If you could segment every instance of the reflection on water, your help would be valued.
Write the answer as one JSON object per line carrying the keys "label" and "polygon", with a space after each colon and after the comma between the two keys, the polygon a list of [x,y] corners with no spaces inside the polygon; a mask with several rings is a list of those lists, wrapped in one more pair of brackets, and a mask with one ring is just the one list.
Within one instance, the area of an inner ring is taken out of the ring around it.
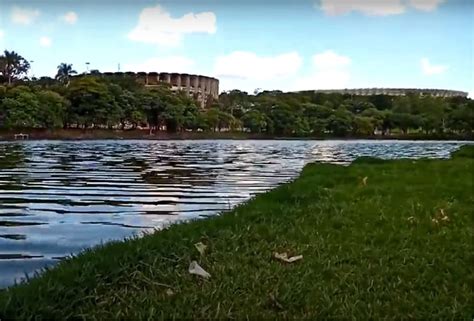
{"label": "reflection on water", "polygon": [[294,178],[305,164],[315,160],[345,164],[360,155],[390,158],[403,157],[445,157],[461,144],[456,142],[316,141],[131,141],[32,142],[0,143],[0,287],[12,284],[15,280],[40,268],[53,264],[67,255],[112,239],[121,239],[144,230],[150,230],[178,220],[206,217],[228,209],[252,196]]}

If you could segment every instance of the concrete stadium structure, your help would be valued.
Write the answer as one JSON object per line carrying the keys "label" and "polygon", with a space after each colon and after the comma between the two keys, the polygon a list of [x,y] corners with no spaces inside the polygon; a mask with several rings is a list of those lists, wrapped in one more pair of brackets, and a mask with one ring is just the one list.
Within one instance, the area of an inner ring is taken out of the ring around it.
{"label": "concrete stadium structure", "polygon": [[215,78],[200,75],[176,73],[140,72],[105,72],[100,74],[104,76],[128,76],[135,77],[137,81],[148,87],[158,86],[161,83],[166,83],[170,84],[173,91],[182,90],[192,97],[194,97],[200,104],[203,109],[209,99],[209,98],[218,99],[219,93],[219,80]]}
{"label": "concrete stadium structure", "polygon": [[468,92],[450,90],[438,89],[425,89],[403,88],[361,88],[359,89],[341,89],[319,90],[313,91],[316,93],[323,93],[330,94],[335,93],[361,96],[378,95],[401,96],[405,96],[410,94],[414,94],[423,96],[427,95],[437,97],[468,97]]}

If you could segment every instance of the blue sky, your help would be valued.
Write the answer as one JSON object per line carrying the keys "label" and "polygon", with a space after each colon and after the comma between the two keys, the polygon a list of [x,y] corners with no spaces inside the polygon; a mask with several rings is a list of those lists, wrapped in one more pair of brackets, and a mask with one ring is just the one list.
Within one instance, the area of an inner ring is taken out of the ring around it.
{"label": "blue sky", "polygon": [[253,92],[256,88],[290,90],[372,87],[412,87],[457,89],[474,93],[473,69],[474,1],[466,0],[344,0],[242,1],[210,0],[201,1],[181,0],[166,1],[132,0],[107,1],[75,0],[0,0],[0,49],[14,50],[33,62],[30,76],[54,75],[58,64],[62,62],[71,63],[79,73],[86,69],[86,62],[90,62],[90,68],[102,71],[117,71],[119,63],[121,70],[198,73],[220,78],[220,90],[239,89]]}

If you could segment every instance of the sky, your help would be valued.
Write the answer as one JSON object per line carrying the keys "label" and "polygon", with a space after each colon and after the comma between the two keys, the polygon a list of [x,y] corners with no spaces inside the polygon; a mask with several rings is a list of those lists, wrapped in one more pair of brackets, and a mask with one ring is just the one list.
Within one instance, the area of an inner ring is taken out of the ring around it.
{"label": "sky", "polygon": [[71,63],[77,72],[84,72],[89,61],[89,68],[104,71],[144,71],[192,73],[215,77],[220,80],[220,91],[239,89],[252,93],[256,90],[280,90],[285,91],[374,87],[435,88],[467,91],[474,98],[473,60],[474,44],[474,0],[244,0],[240,1],[218,0],[94,0],[0,0],[0,50],[15,50],[31,62],[30,76],[54,76],[60,63]]}

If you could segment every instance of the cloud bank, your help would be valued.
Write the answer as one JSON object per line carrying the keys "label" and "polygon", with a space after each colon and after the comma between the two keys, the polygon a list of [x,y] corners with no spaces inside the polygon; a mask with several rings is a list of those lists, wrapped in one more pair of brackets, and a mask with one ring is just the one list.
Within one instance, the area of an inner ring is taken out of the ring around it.
{"label": "cloud bank", "polygon": [[435,10],[439,5],[446,0],[320,0],[315,5],[316,7],[321,9],[325,14],[333,16],[347,14],[353,12],[357,12],[371,16],[384,16],[403,14],[407,9],[411,8],[426,12]]}
{"label": "cloud bank", "polygon": [[28,25],[34,22],[36,18],[40,16],[40,11],[36,9],[24,8],[19,7],[15,5],[12,9],[11,14],[11,19],[13,23],[18,24],[24,25]]}
{"label": "cloud bank", "polygon": [[446,65],[438,65],[432,64],[428,58],[422,58],[420,61],[421,69],[423,74],[428,76],[440,74],[446,72],[449,67]]}
{"label": "cloud bank", "polygon": [[140,14],[138,24],[132,31],[128,33],[128,38],[133,41],[166,46],[175,46],[180,44],[184,35],[195,33],[201,33],[214,34],[216,31],[216,18],[215,14],[211,12],[193,13],[188,13],[178,18],[172,17],[162,6],[158,6],[145,8]]}

